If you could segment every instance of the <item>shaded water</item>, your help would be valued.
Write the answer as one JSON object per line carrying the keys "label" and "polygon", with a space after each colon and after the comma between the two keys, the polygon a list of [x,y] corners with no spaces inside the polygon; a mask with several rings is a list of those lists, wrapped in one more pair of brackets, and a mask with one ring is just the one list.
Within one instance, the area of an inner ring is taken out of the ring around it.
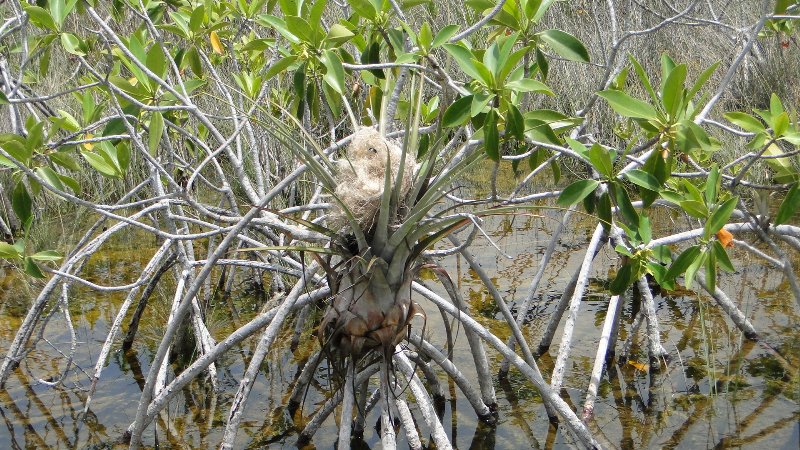
{"label": "shaded water", "polygon": [[[719,284],[751,319],[763,340],[748,342],[708,297],[685,289],[655,297],[663,344],[672,357],[659,371],[648,370],[646,347],[636,346],[629,360],[612,364],[603,376],[591,426],[604,445],[620,448],[751,448],[767,445],[775,449],[797,449],[800,443],[800,313],[781,275],[736,247],[730,251],[737,273],[720,275]],[[36,381],[57,375],[71,344],[62,313],[56,310],[41,342],[9,380],[6,390],[0,390],[0,448],[112,448],[134,418],[143,378],[165,323],[171,300],[169,285],[164,285],[150,301],[134,348],[125,354],[117,346],[106,367],[88,415],[82,415],[89,378],[109,326],[124,296],[120,294],[101,294],[73,286],[69,309],[77,334],[76,370],[71,370],[62,387],[54,389]],[[572,445],[569,436],[549,424],[537,391],[514,369],[506,380],[494,380],[499,400],[500,421],[495,429],[478,422],[468,403],[452,384],[440,378],[449,392],[441,422],[459,449],[551,448]],[[161,448],[212,448],[219,444],[232,397],[256,344],[252,338],[228,352],[218,364],[219,390],[215,393],[208,382],[195,382],[172,402],[146,436],[146,445]],[[286,330],[257,379],[238,435],[237,448],[296,448],[296,436],[283,405],[301,363],[316,347],[316,340],[307,329],[296,352],[287,349],[292,331]],[[523,300],[560,212],[546,212],[487,222],[487,229],[507,259],[484,239],[477,239],[472,250],[513,307]],[[614,272],[613,252],[605,248],[596,259],[592,285],[581,306],[563,392],[572,405],[582,406],[609,296],[602,282]],[[562,239],[523,330],[535,347],[565,285],[580,262],[592,229],[589,221],[576,219]],[[252,287],[250,271],[239,271],[231,298],[212,297],[208,306],[208,327],[218,340],[248,321],[262,308],[267,296]],[[132,282],[156,248],[131,235],[91,258],[88,270],[91,280],[107,284]],[[0,268],[0,350],[5,352],[35,291],[11,268]],[[502,339],[510,334],[492,300],[463,262],[452,258],[445,266],[470,302],[473,314]],[[305,399],[303,410],[308,416],[329,396],[329,372],[323,364]],[[420,301],[428,316],[427,331],[436,345],[445,343],[441,320],[434,306]],[[462,329],[458,330],[455,361],[477,386]],[[311,444],[318,448],[334,448],[336,420],[331,416]],[[636,305],[626,297],[620,342],[627,337]],[[367,426],[364,445],[376,448],[380,446],[375,427]],[[669,229],[672,217],[666,214],[653,221],[663,227],[653,234],[661,235]],[[552,368],[552,358],[545,354],[539,362],[546,375]],[[561,336],[559,332],[550,351],[554,356]],[[492,357],[493,372],[499,368],[500,358]],[[305,419],[299,413],[292,419],[299,424]],[[401,432],[399,446],[406,447]]]}

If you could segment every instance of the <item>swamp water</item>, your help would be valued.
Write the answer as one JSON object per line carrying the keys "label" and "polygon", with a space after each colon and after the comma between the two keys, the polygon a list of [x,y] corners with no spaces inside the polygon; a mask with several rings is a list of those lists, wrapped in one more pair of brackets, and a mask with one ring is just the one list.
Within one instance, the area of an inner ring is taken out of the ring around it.
{"label": "swamp water", "polygon": [[[737,303],[760,333],[761,342],[748,342],[708,296],[683,289],[655,297],[663,344],[672,357],[658,370],[650,371],[645,346],[636,344],[629,359],[609,365],[602,378],[591,428],[602,444],[611,448],[743,448],[798,449],[800,443],[800,313],[784,279],[773,269],[739,248],[729,250],[737,272],[720,275],[718,284]],[[143,380],[168,315],[171,296],[167,285],[152,296],[133,349],[123,353],[118,342],[104,371],[88,415],[82,413],[97,354],[124,295],[95,293],[74,285],[68,309],[77,334],[76,367],[56,390],[37,381],[58,375],[71,345],[63,313],[55,311],[39,345],[10,377],[5,390],[0,390],[0,448],[128,448],[117,441],[134,418]],[[494,380],[499,402],[499,423],[494,428],[478,422],[468,402],[452,383],[440,378],[447,395],[441,422],[458,449],[558,448],[572,446],[572,438],[549,423],[537,391],[513,368],[506,380]],[[297,432],[292,429],[292,418],[298,427],[330,394],[328,369],[322,364],[304,400],[303,412],[290,418],[284,406],[299,366],[316,348],[316,338],[307,329],[294,353],[287,348],[293,331],[287,330],[277,343],[255,383],[237,439],[236,448],[296,448]],[[144,437],[149,448],[216,448],[221,438],[230,404],[256,343],[253,337],[228,352],[217,365],[218,389],[215,393],[209,382],[194,382],[170,403]],[[561,212],[546,211],[488,222],[486,228],[504,256],[484,239],[476,238],[472,250],[512,307],[521,303]],[[582,406],[609,298],[603,282],[613,273],[616,264],[612,249],[606,248],[596,258],[592,283],[582,302],[562,390],[571,406]],[[581,261],[593,227],[577,215],[563,235],[523,329],[535,349],[560,294]],[[90,259],[89,280],[106,285],[133,282],[157,244],[130,233]],[[253,318],[269,299],[249,281],[254,274],[246,270],[233,279],[233,294],[228,298],[215,296],[208,302],[208,328],[218,340]],[[4,354],[36,291],[14,269],[0,267],[0,349]],[[504,340],[510,333],[489,294],[462,260],[447,259],[445,268],[458,281],[475,317]],[[435,306],[415,296],[427,313],[426,333],[437,346],[445,344],[443,325]],[[455,326],[456,341],[455,362],[477,387],[463,331]],[[337,418],[331,416],[309,446],[327,450],[335,446]],[[636,306],[627,295],[618,350],[628,335]],[[362,447],[380,448],[374,413],[369,417]],[[653,234],[662,236],[678,218],[667,213],[652,222],[662,227]],[[547,379],[554,361],[546,354],[538,361]],[[489,349],[495,374],[500,366],[501,359]],[[549,352],[555,357],[560,340],[560,329]],[[407,448],[403,432],[398,434],[398,448]],[[736,237],[752,242],[752,235]],[[643,329],[637,343],[643,343]]]}

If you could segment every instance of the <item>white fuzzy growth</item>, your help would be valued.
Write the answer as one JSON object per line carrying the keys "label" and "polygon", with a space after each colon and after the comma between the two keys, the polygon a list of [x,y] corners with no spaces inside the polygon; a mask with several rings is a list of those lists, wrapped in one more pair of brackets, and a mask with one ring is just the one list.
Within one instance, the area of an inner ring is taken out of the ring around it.
{"label": "white fuzzy growth", "polygon": [[[339,168],[336,178],[336,187],[335,194],[364,230],[371,228],[379,211],[384,188],[387,165],[390,172],[392,189],[394,190],[402,156],[402,150],[397,143],[382,136],[377,129],[371,127],[358,130],[339,163]],[[399,197],[402,201],[410,189],[416,161],[414,154],[405,154],[403,177],[400,188]],[[344,222],[345,216],[343,211],[338,212],[337,222]]]}

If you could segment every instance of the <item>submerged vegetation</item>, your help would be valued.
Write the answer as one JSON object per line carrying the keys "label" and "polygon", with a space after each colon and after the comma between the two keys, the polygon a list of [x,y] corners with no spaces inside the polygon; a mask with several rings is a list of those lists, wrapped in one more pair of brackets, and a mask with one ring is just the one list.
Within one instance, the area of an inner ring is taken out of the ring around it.
{"label": "submerged vegetation", "polygon": [[[686,410],[720,394],[748,392],[748,380],[762,376],[769,397],[798,401],[797,319],[800,308],[798,209],[800,205],[799,47],[795,31],[800,21],[800,2],[634,1],[471,0],[463,4],[392,0],[302,1],[12,0],[0,4],[0,233],[0,253],[16,287],[1,287],[30,302],[2,295],[7,340],[0,370],[0,388],[38,386],[78,397],[76,424],[94,422],[112,359],[135,374],[138,399],[125,398],[132,412],[96,445],[156,446],[162,429],[174,446],[188,445],[170,411],[180,396],[202,405],[191,420],[224,430],[200,446],[260,446],[291,436],[299,447],[335,426],[338,449],[361,444],[373,419],[383,448],[458,445],[442,418],[445,397],[462,396],[478,424],[474,444],[489,447],[493,429],[503,420],[497,388],[504,398],[533,399],[552,423],[560,424],[564,442],[587,448],[656,445],[645,433],[634,443],[621,417],[623,437],[612,443],[595,415],[596,400],[612,391],[621,416],[631,415],[618,378],[629,371],[651,374],[649,409],[658,410],[657,374],[680,366],[686,388],[668,410]],[[776,291],[793,297],[770,330],[760,329],[746,298],[767,287],[735,281],[725,273],[750,274],[750,257],[769,267]],[[504,236],[531,239],[528,223],[542,219],[545,235],[504,281],[485,267],[486,254],[506,255]],[[254,404],[265,375],[272,398],[279,398],[260,437],[242,436]],[[82,337],[82,321],[106,325],[99,349]],[[663,328],[664,307],[689,330],[681,335]],[[113,310],[92,307],[87,294],[114,297]],[[288,388],[277,381],[287,371],[272,361],[295,364]],[[328,393],[313,406],[305,397],[320,385]],[[643,358],[633,356],[640,327],[644,333]],[[716,359],[719,346],[734,349],[726,361]],[[591,355],[579,347],[586,335],[593,336]],[[755,344],[767,354],[744,362]],[[688,425],[705,414],[705,405],[687,416]],[[524,423],[534,408],[509,413]],[[55,356],[45,369],[37,360],[49,352]],[[586,303],[603,302],[589,319]],[[686,346],[697,350],[690,360],[680,359]],[[129,355],[146,349],[146,365]],[[549,350],[560,332],[559,348],[551,360]],[[662,445],[681,445],[681,432]],[[577,407],[572,383],[582,383]],[[745,441],[723,437],[723,447]],[[227,397],[216,415],[218,392]],[[729,322],[737,332],[717,334]],[[544,289],[563,270],[562,282]],[[241,365],[229,360],[239,349]]]}

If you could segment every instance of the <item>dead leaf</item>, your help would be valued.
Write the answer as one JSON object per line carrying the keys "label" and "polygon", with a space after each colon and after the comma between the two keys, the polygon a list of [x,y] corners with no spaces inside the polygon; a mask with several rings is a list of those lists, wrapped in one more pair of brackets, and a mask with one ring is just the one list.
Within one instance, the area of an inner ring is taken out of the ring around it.
{"label": "dead leaf", "polygon": [[648,371],[649,367],[649,365],[645,363],[641,363],[633,360],[628,360],[628,364],[632,366],[639,371],[646,372]]}
{"label": "dead leaf", "polygon": [[[83,146],[86,150],[90,151],[94,148],[94,144],[91,142],[86,142],[82,144]],[[88,133],[85,134],[85,139],[87,139],[88,140],[93,138],[94,137],[92,134]]]}
{"label": "dead leaf", "polygon": [[219,37],[216,31],[211,31],[210,36],[210,41],[212,48],[214,52],[221,55],[224,54],[223,46],[222,45]]}
{"label": "dead leaf", "polygon": [[716,234],[718,240],[719,240],[723,247],[734,247],[733,239],[733,235],[728,231],[722,228]]}

